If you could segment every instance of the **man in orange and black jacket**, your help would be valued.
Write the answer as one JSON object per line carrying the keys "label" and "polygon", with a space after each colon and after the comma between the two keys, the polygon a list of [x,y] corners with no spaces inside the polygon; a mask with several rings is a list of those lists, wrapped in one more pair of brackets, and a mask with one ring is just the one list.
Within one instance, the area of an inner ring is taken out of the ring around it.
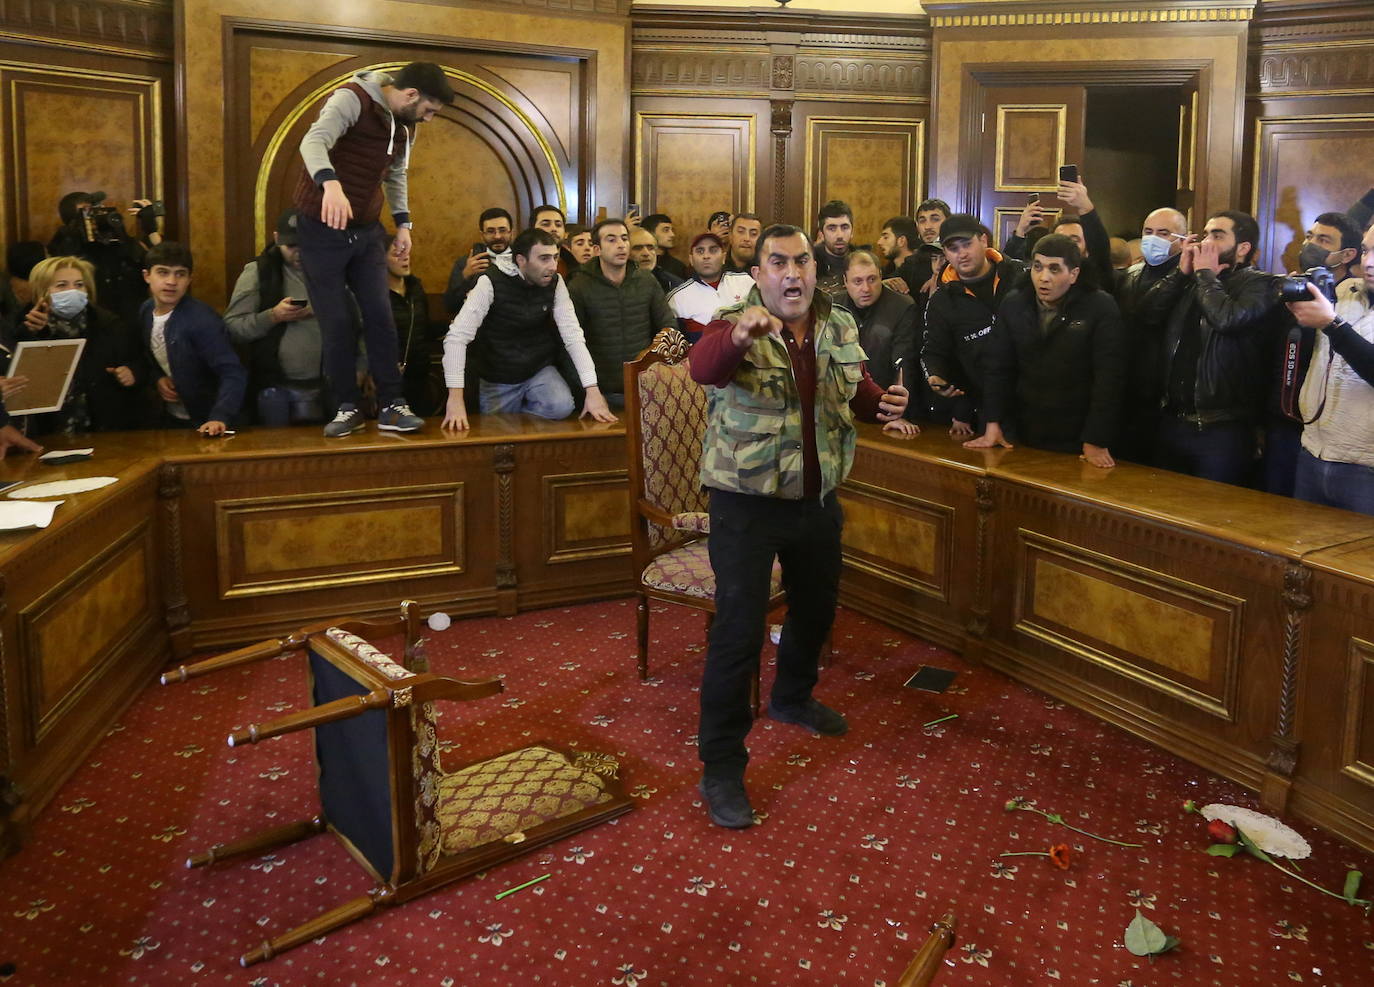
{"label": "man in orange and black jacket", "polygon": [[940,243],[948,261],[939,286],[928,303],[921,352],[922,371],[934,393],[954,399],[950,436],[971,439],[976,424],[981,430],[983,423],[980,413],[988,350],[988,341],[997,308],[1023,271],[1024,263],[1004,256],[989,246],[990,231],[973,215],[957,213],[945,220],[940,229]]}

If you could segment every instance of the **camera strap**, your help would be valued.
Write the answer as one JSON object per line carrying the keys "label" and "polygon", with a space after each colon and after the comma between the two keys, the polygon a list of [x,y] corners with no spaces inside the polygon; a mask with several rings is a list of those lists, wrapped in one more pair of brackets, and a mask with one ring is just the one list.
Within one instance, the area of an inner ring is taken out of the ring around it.
{"label": "camera strap", "polygon": [[1322,384],[1321,395],[1316,411],[1311,419],[1304,419],[1301,412],[1299,399],[1302,385],[1301,361],[1302,327],[1295,323],[1288,332],[1284,346],[1282,369],[1281,411],[1286,417],[1305,426],[1316,422],[1323,413],[1327,397],[1332,362],[1334,355],[1328,340],[1328,357]]}

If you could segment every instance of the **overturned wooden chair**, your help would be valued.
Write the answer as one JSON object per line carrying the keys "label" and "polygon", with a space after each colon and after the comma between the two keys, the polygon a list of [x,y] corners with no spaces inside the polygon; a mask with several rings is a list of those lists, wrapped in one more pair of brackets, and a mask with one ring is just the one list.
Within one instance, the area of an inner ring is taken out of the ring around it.
{"label": "overturned wooden chair", "polygon": [[[317,815],[192,855],[186,866],[195,867],[278,847],[329,829],[377,883],[370,891],[256,947],[239,957],[243,967],[262,961],[385,907],[398,904],[629,811],[632,803],[617,780],[617,762],[609,756],[585,752],[572,753],[542,741],[446,772],[441,765],[433,702],[444,700],[471,701],[502,692],[498,678],[466,683],[425,672],[417,605],[406,602],[399,620],[346,620],[320,625],[163,674],[162,683],[168,684],[302,649],[307,651],[313,707],[235,732],[228,739],[230,747],[256,742],[302,729],[314,729],[321,811]],[[368,642],[405,632],[404,666]]]}
{"label": "overturned wooden chair", "polygon": [[[638,579],[637,630],[638,673],[641,680],[648,678],[649,609],[651,599],[675,603],[706,611],[708,629],[715,612],[715,578],[707,551],[710,529],[707,496],[700,482],[700,464],[707,419],[706,390],[690,378],[687,340],[674,328],[658,332],[650,348],[624,367],[626,431],[629,457],[632,557]],[[775,563],[770,590],[769,610],[783,602],[780,571]]]}

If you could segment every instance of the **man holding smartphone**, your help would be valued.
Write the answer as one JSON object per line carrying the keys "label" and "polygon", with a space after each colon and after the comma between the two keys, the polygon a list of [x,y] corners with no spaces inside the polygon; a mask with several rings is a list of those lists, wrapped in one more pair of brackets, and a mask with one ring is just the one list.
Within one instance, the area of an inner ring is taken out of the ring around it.
{"label": "man holding smartphone", "polygon": [[481,241],[474,243],[468,256],[460,258],[454,263],[443,298],[446,308],[455,315],[460,311],[468,293],[482,274],[500,257],[510,260],[509,248],[513,235],[513,219],[508,211],[499,207],[490,207],[479,215],[479,229]]}
{"label": "man holding smartphone", "polygon": [[309,294],[302,269],[297,212],[289,209],[279,217],[272,243],[240,273],[222,318],[233,342],[248,349],[249,383],[246,407],[256,410],[258,421],[268,427],[322,423],[333,416],[322,375],[323,346],[320,326],[309,303]]}
{"label": "man holding smartphone", "polygon": [[[1095,281],[1096,286],[1110,292],[1114,290],[1116,277],[1111,261],[1110,235],[1088,194],[1087,186],[1080,181],[1077,165],[1069,164],[1059,168],[1060,179],[1056,193],[1058,201],[1063,204],[1063,210],[1049,232],[1066,235],[1078,245],[1085,261],[1084,269]],[[1007,239],[1004,249],[1005,255],[1026,260],[1026,237],[1031,227],[1044,223],[1045,209],[1040,193],[1034,193],[1023,212],[1013,235]]]}

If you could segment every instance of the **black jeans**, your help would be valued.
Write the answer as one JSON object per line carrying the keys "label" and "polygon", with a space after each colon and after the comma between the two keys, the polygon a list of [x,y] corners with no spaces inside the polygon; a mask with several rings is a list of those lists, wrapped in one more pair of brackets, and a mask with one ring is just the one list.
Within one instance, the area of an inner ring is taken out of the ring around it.
{"label": "black jeans", "polygon": [[325,373],[338,404],[360,405],[361,395],[356,376],[357,341],[348,288],[360,310],[370,373],[375,383],[379,405],[385,407],[402,396],[398,341],[390,299],[384,243],[385,230],[380,223],[337,231],[302,213],[298,219],[302,265],[311,304],[322,331]]}
{"label": "black jeans", "polygon": [[742,778],[748,757],[744,742],[753,721],[750,693],[764,638],[771,571],[775,555],[780,562],[788,609],[777,654],[777,671],[770,698],[776,707],[796,707],[808,701],[818,678],[818,659],[834,620],[839,585],[843,515],[834,491],[823,499],[787,500],[714,490],[710,490],[710,559],[716,578],[716,613],[711,629],[700,698],[699,755],[707,777]]}

